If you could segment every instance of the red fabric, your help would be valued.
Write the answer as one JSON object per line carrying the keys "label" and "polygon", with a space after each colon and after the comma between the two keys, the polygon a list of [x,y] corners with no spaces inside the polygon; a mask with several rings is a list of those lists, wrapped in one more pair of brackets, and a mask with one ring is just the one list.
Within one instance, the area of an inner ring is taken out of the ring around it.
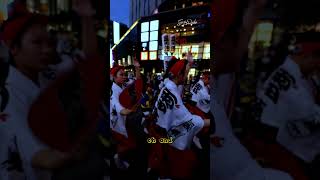
{"label": "red fabric", "polygon": [[235,18],[237,10],[237,7],[239,3],[238,0],[214,0],[211,7],[212,16],[211,21],[211,27],[212,31],[211,35],[212,41],[214,44],[218,42],[224,34],[229,27],[233,22]]}
{"label": "red fabric", "polygon": [[33,132],[42,142],[55,149],[65,152],[69,152],[80,146],[87,141],[90,135],[94,131],[98,121],[100,103],[103,96],[103,88],[105,80],[105,75],[103,74],[104,68],[104,64],[101,57],[93,56],[88,58],[89,60],[83,62],[78,66],[82,83],[84,87],[81,92],[81,100],[85,107],[87,116],[85,118],[86,122],[82,129],[79,130],[75,139],[70,139],[67,124],[68,119],[66,113],[61,105],[58,95],[59,90],[64,86],[65,80],[69,78],[69,73],[58,76],[58,79],[53,82],[50,86],[41,93],[32,106],[30,110],[28,119],[29,125]]}
{"label": "red fabric", "polygon": [[165,137],[158,133],[156,129],[157,129],[157,125],[151,123],[147,128],[150,136],[155,138],[157,142],[153,144],[150,144],[150,148],[148,160],[149,164],[149,167],[157,171],[162,178],[171,178],[184,179],[188,179],[192,177],[194,171],[199,164],[199,162],[194,151],[192,150],[179,150],[175,148],[168,144],[163,144],[159,143],[159,139]]}
{"label": "red fabric", "polygon": [[[131,84],[122,91],[119,97],[119,101],[120,103],[124,108],[131,109],[138,103],[139,103],[142,96],[143,85],[143,81],[142,79],[138,79],[133,83]],[[134,93],[133,92],[133,90],[137,98],[132,98],[130,94]]]}
{"label": "red fabric", "polygon": [[180,60],[178,61],[171,67],[170,72],[175,76],[177,76],[183,69],[185,65],[185,60]]}
{"label": "red fabric", "polygon": [[36,23],[46,24],[48,21],[47,17],[46,16],[38,15],[39,14],[26,13],[25,15],[15,19],[11,21],[6,23],[4,30],[2,34],[2,37],[5,43],[10,47],[12,42],[17,36],[25,27],[28,22],[33,18],[35,18],[33,21]]}
{"label": "red fabric", "polygon": [[124,160],[128,160],[128,155],[130,151],[136,148],[136,145],[133,139],[127,138],[125,136],[114,131],[112,131],[112,137],[115,142],[117,142],[117,153],[118,153],[120,158]]}
{"label": "red fabric", "polygon": [[119,65],[116,66],[111,69],[110,73],[112,76],[116,76],[116,73],[120,70],[125,68],[122,66],[117,66]]}
{"label": "red fabric", "polygon": [[320,43],[318,42],[307,42],[305,43],[301,43],[301,53],[306,54],[310,54],[317,50],[320,50]]}

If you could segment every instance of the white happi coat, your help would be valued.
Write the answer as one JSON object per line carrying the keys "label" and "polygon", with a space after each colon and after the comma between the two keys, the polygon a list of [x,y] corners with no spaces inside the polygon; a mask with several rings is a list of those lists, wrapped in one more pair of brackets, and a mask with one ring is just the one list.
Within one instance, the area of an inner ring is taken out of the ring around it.
{"label": "white happi coat", "polygon": [[196,102],[197,103],[196,106],[201,110],[206,113],[208,113],[210,110],[210,97],[208,88],[205,86],[203,81],[201,80],[199,80],[193,87],[191,91],[192,95],[192,101]]}
{"label": "white happi coat", "polygon": [[211,138],[220,138],[222,147],[218,147],[211,143],[210,146],[210,179],[213,180],[293,180],[288,174],[276,170],[263,168],[252,158],[250,154],[247,150],[240,142],[233,133],[229,118],[226,113],[228,100],[230,97],[230,88],[234,82],[233,74],[225,74],[219,76],[213,81],[210,83],[215,82],[209,86],[214,88],[211,92],[211,96],[214,97],[215,101],[211,101],[210,108],[211,106],[210,112],[214,115],[215,119],[216,129],[215,134],[211,135]]}
{"label": "white happi coat", "polygon": [[125,124],[126,117],[120,114],[121,110],[126,109],[120,104],[119,99],[119,97],[121,93],[123,90],[120,86],[115,83],[113,83],[112,88],[112,93],[110,101],[110,125],[111,129],[118,133],[124,135],[125,137],[129,137],[128,136],[126,129]]}
{"label": "white happi coat", "polygon": [[[49,148],[41,142],[40,142],[38,138],[34,136],[32,131],[29,127],[28,122],[28,115],[32,104],[38,96],[42,88],[46,87],[48,82],[50,82],[50,78],[54,78],[54,73],[48,73],[44,76],[40,76],[40,87],[38,86],[19,71],[12,66],[10,66],[5,88],[9,91],[9,101],[3,113],[8,115],[4,121],[0,121],[0,174],[1,180],[9,180],[13,179],[18,180],[34,180],[50,178],[51,173],[40,169],[33,168],[31,163],[32,159],[36,152]],[[23,171],[22,173],[17,171],[17,169],[11,169],[13,156],[14,154],[19,156]]]}
{"label": "white happi coat", "polygon": [[320,107],[315,103],[315,99],[310,84],[302,74],[298,65],[289,57],[287,57],[284,63],[280,67],[275,70],[264,84],[262,89],[256,93],[259,100],[259,105],[261,109],[261,121],[266,124],[273,126],[279,129],[277,137],[277,141],[286,148],[301,159],[307,162],[311,162],[315,157],[316,155],[320,154],[320,129],[319,125],[320,119]]}
{"label": "white happi coat", "polygon": [[173,141],[171,145],[178,149],[183,150],[188,149],[192,143],[194,136],[203,128],[204,124],[203,119],[198,116],[191,114],[184,105],[181,96],[181,91],[175,83],[168,79],[167,79],[164,86],[161,91],[155,105],[156,111],[158,116],[157,123],[160,127],[164,128],[167,132],[169,137],[172,137]]}

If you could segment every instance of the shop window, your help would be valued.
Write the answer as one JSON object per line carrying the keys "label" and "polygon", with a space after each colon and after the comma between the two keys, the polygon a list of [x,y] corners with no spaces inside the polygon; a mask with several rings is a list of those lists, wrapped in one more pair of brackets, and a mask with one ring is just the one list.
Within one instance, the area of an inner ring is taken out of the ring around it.
{"label": "shop window", "polygon": [[203,59],[210,59],[210,53],[204,53],[203,55]]}
{"label": "shop window", "polygon": [[141,52],[141,60],[148,60],[148,52]]}
{"label": "shop window", "polygon": [[150,55],[149,59],[152,60],[157,60],[157,51],[151,51],[149,55]]}

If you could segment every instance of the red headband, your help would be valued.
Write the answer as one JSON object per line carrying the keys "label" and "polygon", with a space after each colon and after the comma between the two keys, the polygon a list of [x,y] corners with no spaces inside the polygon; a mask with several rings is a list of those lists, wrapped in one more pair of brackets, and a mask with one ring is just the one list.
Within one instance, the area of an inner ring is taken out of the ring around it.
{"label": "red headband", "polygon": [[2,37],[4,41],[7,45],[9,48],[12,44],[12,40],[13,42],[17,37],[26,27],[31,20],[35,23],[47,24],[48,19],[47,18],[46,16],[35,14],[30,13],[26,13],[26,14],[22,16],[7,22],[6,22],[3,33],[2,32]]}
{"label": "red headband", "polygon": [[185,65],[185,60],[180,60],[176,62],[171,68],[169,72],[170,72],[175,76],[177,76],[183,69]]}
{"label": "red headband", "polygon": [[110,73],[112,76],[116,76],[116,73],[120,70],[125,68],[122,66],[116,66],[112,68],[110,72]]}
{"label": "red headband", "polygon": [[314,52],[316,50],[320,50],[320,43],[318,42],[304,42],[306,43],[301,43],[301,53],[306,54],[310,54]]}

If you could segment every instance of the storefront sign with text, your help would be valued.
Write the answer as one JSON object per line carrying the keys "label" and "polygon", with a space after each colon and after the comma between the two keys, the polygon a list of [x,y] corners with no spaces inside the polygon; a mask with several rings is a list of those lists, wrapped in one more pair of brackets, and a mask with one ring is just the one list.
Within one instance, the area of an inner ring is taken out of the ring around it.
{"label": "storefront sign with text", "polygon": [[192,20],[193,19],[189,19],[183,20],[185,19],[179,19],[177,25],[178,26],[182,26],[182,25],[186,26],[187,25],[191,25],[191,26],[198,23],[196,19]]}

